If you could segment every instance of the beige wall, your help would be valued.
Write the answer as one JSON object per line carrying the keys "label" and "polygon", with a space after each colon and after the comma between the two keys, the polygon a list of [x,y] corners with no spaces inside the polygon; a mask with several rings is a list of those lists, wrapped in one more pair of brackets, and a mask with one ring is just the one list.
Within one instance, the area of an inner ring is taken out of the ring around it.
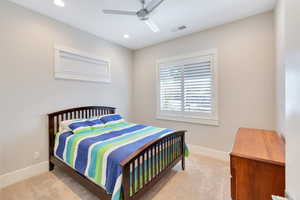
{"label": "beige wall", "polygon": [[300,186],[299,182],[300,178],[300,171],[299,173],[300,165],[299,158],[300,150],[299,146],[300,140],[300,136],[299,132],[300,128],[300,109],[299,105],[300,99],[300,42],[299,38],[300,32],[300,21],[299,14],[300,2],[297,0],[279,0],[277,4],[275,19],[276,23],[277,63],[277,81],[277,124],[278,130],[282,132],[286,139],[286,191],[289,197],[294,200],[300,199],[300,194],[299,190]]}
{"label": "beige wall", "polygon": [[286,104],[285,125],[286,147],[286,173],[287,185],[286,190],[293,200],[297,200],[300,199],[300,182],[299,184],[300,176],[300,162],[299,158],[300,152],[300,108],[299,104],[300,100],[300,41],[299,37],[300,33],[300,19],[299,15],[300,9],[300,0],[285,0],[283,1],[285,13],[284,25],[285,27],[285,38],[286,42],[284,56],[285,67],[286,91]]}
{"label": "beige wall", "polygon": [[[135,51],[134,55],[133,86],[133,118],[136,122],[178,129],[184,129],[188,130],[188,143],[202,146],[223,151],[230,151],[234,138],[236,132],[239,127],[246,127],[270,129],[275,129],[275,44],[273,20],[273,13],[269,12],[215,28],[204,31],[139,50]],[[218,48],[219,70],[219,110],[220,126],[216,127],[197,124],[193,124],[160,120],[155,119],[156,111],[156,92],[155,88],[156,84],[155,73],[156,68],[155,64],[158,59],[205,50],[211,49]]]}
{"label": "beige wall", "polygon": [[276,37],[276,120],[277,130],[280,134],[284,135],[285,133],[284,126],[285,128],[284,118],[285,120],[285,68],[284,64],[285,44],[285,29],[284,24],[285,16],[284,1],[279,0],[277,4],[275,11],[275,15]]}
{"label": "beige wall", "polygon": [[[88,105],[107,105],[116,106],[125,117],[129,117],[131,92],[131,78],[132,52],[129,50],[63,24],[51,19],[15,5],[6,1],[0,1],[0,91],[1,95],[0,102],[0,121],[1,125],[0,148],[0,175],[12,171],[43,161],[48,160],[48,147],[47,124],[46,114],[55,111],[65,108]],[[54,80],[53,76],[54,56],[53,44],[59,44],[107,58],[112,61],[112,84],[95,83],[63,80]],[[34,152],[39,152],[42,156],[37,160],[33,159]]]}

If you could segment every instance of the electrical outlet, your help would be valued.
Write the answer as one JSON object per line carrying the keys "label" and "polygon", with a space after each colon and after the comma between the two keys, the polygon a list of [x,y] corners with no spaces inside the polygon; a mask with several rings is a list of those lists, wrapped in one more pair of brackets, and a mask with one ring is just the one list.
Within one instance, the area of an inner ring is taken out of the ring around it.
{"label": "electrical outlet", "polygon": [[40,153],[39,152],[35,152],[34,155],[34,160],[38,160],[40,157]]}

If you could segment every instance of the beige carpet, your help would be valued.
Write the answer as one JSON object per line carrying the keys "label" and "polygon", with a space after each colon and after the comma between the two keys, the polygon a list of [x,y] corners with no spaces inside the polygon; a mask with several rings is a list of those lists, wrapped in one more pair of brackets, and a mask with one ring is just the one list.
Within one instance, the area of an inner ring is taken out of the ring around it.
{"label": "beige carpet", "polygon": [[[169,173],[149,192],[141,199],[145,200],[230,200],[230,186],[229,163],[219,161],[193,154],[187,159],[186,171],[181,171],[180,165],[177,166]],[[52,172],[48,172],[2,189],[0,197],[1,200],[81,200],[96,200],[97,198],[71,178],[58,169],[56,169]]]}

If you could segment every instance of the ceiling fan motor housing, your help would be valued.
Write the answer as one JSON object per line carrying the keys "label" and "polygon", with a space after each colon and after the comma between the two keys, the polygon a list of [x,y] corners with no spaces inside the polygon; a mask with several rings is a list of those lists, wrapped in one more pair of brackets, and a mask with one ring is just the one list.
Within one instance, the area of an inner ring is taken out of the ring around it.
{"label": "ceiling fan motor housing", "polygon": [[137,16],[142,20],[148,20],[149,19],[148,14],[149,16],[149,13],[147,9],[141,9],[141,10],[137,12]]}

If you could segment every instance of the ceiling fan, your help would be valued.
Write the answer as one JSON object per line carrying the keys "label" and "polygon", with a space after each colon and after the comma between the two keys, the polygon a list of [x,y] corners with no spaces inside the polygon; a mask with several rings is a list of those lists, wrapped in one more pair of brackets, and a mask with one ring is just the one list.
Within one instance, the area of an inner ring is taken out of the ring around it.
{"label": "ceiling fan", "polygon": [[165,0],[153,0],[148,3],[146,3],[146,0],[140,0],[141,4],[142,4],[142,8],[138,11],[137,12],[133,11],[115,10],[103,10],[103,13],[106,14],[128,15],[131,16],[137,16],[140,20],[145,22],[153,32],[159,32],[160,30],[156,24],[150,19],[150,14]]}

